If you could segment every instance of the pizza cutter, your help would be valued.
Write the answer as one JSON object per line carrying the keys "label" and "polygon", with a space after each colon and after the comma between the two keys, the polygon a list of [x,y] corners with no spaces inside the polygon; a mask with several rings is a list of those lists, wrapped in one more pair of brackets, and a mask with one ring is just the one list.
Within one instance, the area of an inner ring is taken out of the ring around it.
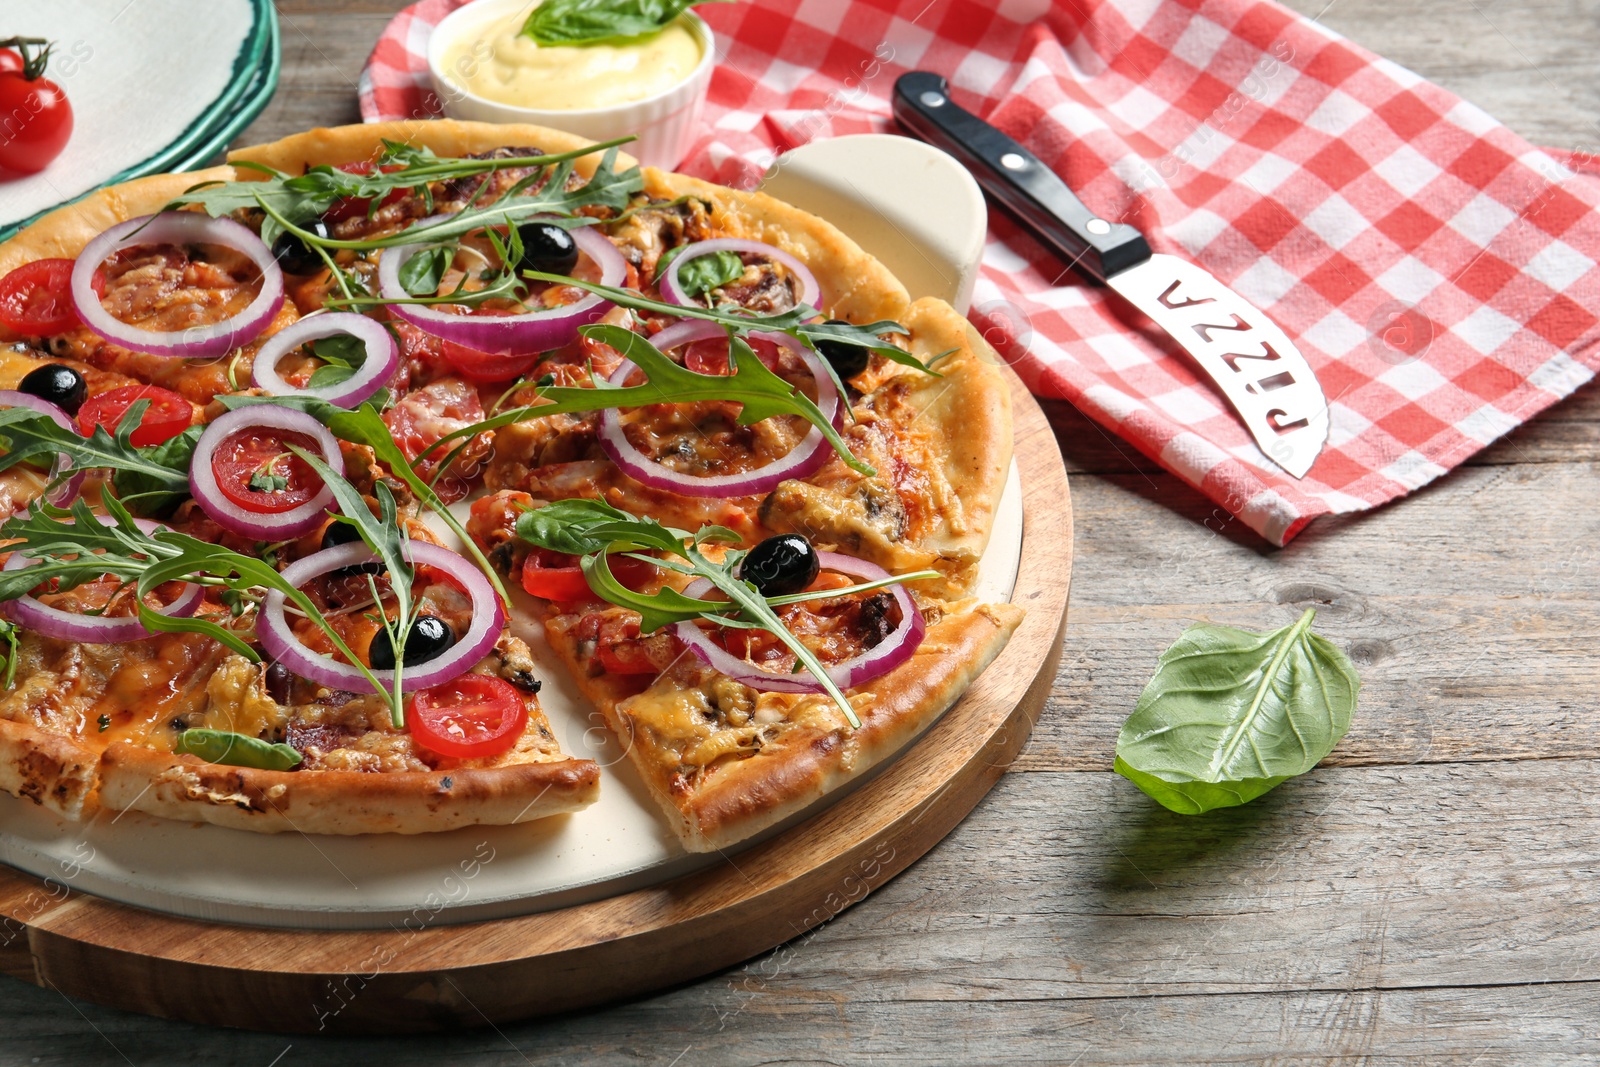
{"label": "pizza cutter", "polygon": [[1314,371],[1287,335],[1263,312],[1196,264],[1172,255],[1153,253],[1143,234],[1132,226],[1099,218],[1050,169],[1018,143],[952,101],[944,77],[919,70],[902,75],[895,84],[892,112],[907,130],[961,160],[988,194],[1086,278],[1111,288],[1148,317],[1184,349],[1225,396],[1266,456],[1292,476],[1302,478],[1320,453],[1328,434],[1327,403]]}

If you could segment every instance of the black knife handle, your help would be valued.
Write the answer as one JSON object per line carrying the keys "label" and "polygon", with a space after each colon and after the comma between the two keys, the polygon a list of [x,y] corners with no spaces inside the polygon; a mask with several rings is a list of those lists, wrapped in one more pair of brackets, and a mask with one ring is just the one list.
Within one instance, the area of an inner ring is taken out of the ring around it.
{"label": "black knife handle", "polygon": [[909,132],[958,158],[988,193],[1079,270],[1099,281],[1150,259],[1151,250],[1143,235],[1133,227],[1100,219],[1083,204],[1067,185],[1034,155],[994,127],[951,101],[945,78],[931,72],[915,71],[902,75],[895,83],[892,105],[894,115]]}

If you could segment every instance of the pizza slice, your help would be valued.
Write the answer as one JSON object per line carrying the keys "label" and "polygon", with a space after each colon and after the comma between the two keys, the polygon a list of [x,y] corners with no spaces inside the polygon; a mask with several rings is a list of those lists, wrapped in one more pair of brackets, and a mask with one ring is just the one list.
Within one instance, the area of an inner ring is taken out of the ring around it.
{"label": "pizza slice", "polygon": [[[627,750],[629,758],[688,850],[700,852],[724,848],[785,820],[901,750],[944,712],[1001,650],[1023,615],[1013,605],[947,605],[925,600],[916,607],[926,621],[926,634],[901,666],[843,691],[860,724],[853,724],[826,694],[763,691],[746,684],[759,671],[787,673],[793,659],[778,653],[770,637],[752,640],[747,630],[718,631],[708,623],[706,639],[746,662],[733,676],[714,669],[667,634],[641,635],[636,613],[606,604],[553,613],[545,620],[546,639]],[[785,622],[816,648],[825,666],[863,657],[900,619],[886,594],[859,594],[785,612]]]}
{"label": "pizza slice", "polygon": [[[413,697],[406,726],[395,725],[388,700],[374,692],[321,684],[296,676],[281,662],[254,663],[203,633],[167,633],[128,642],[76,641],[44,636],[37,622],[49,612],[92,618],[110,627],[135,622],[126,585],[105,579],[50,592],[48,583],[10,608],[25,623],[13,654],[17,683],[0,695],[0,787],[76,821],[103,809],[129,810],[256,831],[337,834],[429,832],[476,824],[517,823],[584,808],[598,797],[599,766],[562,754],[539,703],[533,660],[527,645],[507,631],[469,671]],[[302,587],[355,655],[375,668],[394,660],[375,609],[394,614],[393,597],[372,603],[371,564],[312,579]],[[447,575],[419,567],[413,592],[421,624],[406,639],[406,652],[416,659],[428,638],[438,645],[471,632],[473,606]],[[277,550],[286,566],[321,551],[330,525]],[[301,616],[290,627],[309,652],[330,650],[329,640]],[[230,618],[230,606],[208,593],[195,610],[199,617]],[[481,726],[491,718],[497,729],[516,733],[487,743]],[[174,521],[171,528],[195,532],[200,521]]]}

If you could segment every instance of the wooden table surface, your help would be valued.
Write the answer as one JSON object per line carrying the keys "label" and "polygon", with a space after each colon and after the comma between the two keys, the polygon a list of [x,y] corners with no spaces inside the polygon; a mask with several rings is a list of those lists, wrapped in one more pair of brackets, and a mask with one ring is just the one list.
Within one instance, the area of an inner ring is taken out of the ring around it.
{"label": "wooden table surface", "polygon": [[[1600,567],[1597,562],[1600,395],[1590,387],[1402,503],[1361,517],[1321,522],[1283,551],[1272,548],[1060,402],[1048,407],[1071,472],[1077,530],[1075,583],[1065,655],[1045,716],[1014,770],[943,844],[865,902],[775,953],[681,989],[574,1017],[427,1039],[335,1041],[211,1030],[107,1010],[16,981],[0,979],[0,1064],[406,1065],[452,1063],[753,1064],[1463,1063],[1481,1066],[1600,1061],[1600,785]],[[1248,806],[1194,820],[1166,813],[1110,770],[1115,735],[1163,649],[1192,620],[1269,629],[1317,606],[1319,629],[1351,652],[1364,681],[1353,729],[1322,768]],[[1536,143],[1594,151],[1600,142],[1600,0],[1293,0],[1291,6],[1475,102]],[[383,0],[281,0],[284,78],[275,100],[239,143],[270,139],[314,125],[356,121],[355,77],[394,5]]]}

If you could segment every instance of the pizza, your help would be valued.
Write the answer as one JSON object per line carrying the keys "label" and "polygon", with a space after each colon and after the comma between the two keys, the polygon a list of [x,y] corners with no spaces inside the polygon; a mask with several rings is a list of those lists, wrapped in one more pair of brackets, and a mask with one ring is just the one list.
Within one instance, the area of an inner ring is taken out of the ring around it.
{"label": "pizza", "polygon": [[128,181],[58,210],[0,247],[0,634],[0,788],[75,821],[123,809],[262,832],[414,833],[535,820],[582,809],[599,795],[601,767],[562,749],[539,701],[542,644],[600,714],[687,850],[723,849],[789,817],[896,753],[947,708],[1002,649],[1022,611],[973,596],[1011,459],[1010,399],[992,351],[948,304],[910,297],[883,266],[826,222],[765,196],[637,166],[616,149],[543,128],[436,121],[322,129],[234,153],[223,168]]}

